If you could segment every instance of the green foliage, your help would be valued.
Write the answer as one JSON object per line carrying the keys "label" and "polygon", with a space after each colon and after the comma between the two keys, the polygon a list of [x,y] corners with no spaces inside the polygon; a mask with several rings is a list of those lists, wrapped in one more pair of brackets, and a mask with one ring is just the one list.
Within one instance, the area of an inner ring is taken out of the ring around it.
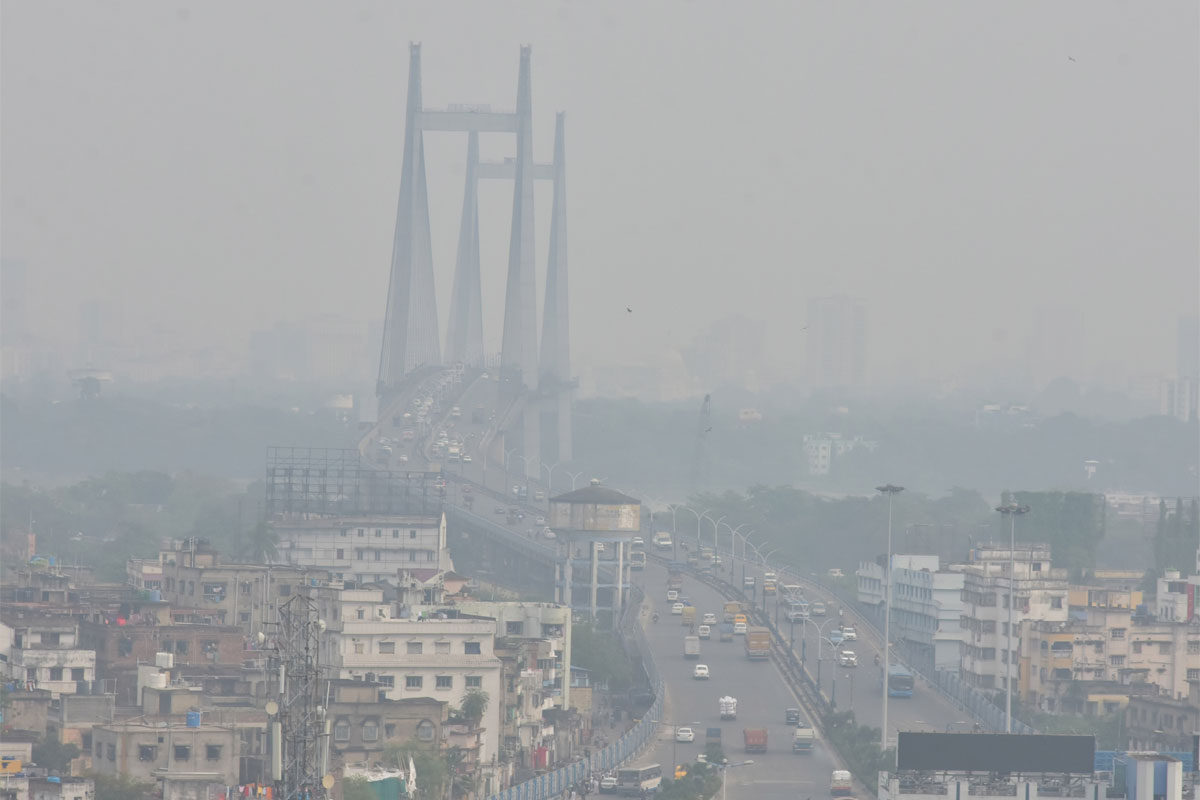
{"label": "green foliage", "polygon": [[1024,713],[1019,715],[1022,720],[1043,734],[1095,735],[1097,749],[1106,750],[1125,750],[1128,744],[1124,737],[1123,713],[1119,711],[1108,714],[1096,716],[1066,714]]}
{"label": "green foliage", "polygon": [[463,699],[461,710],[463,716],[468,720],[477,723],[482,719],[489,703],[489,697],[487,693],[482,690],[474,689],[466,693]]}
{"label": "green foliage", "polygon": [[38,766],[60,775],[69,774],[71,761],[80,755],[80,749],[75,744],[62,744],[56,734],[47,733],[40,742],[34,745],[32,754],[33,762]]}
{"label": "green foliage", "polygon": [[[416,771],[418,791],[416,800],[441,800],[450,775],[449,755],[427,748],[414,739],[404,743],[390,742],[386,745],[382,754],[382,764],[407,770],[410,756]],[[455,757],[461,761],[461,754]]]}
{"label": "green foliage", "polygon": [[726,755],[721,744],[716,742],[711,742],[706,744],[704,754],[709,764],[720,764],[726,760]]}
{"label": "green foliage", "polygon": [[1011,497],[1016,503],[1030,507],[1030,511],[1016,521],[1015,535],[1017,542],[1044,542],[1050,544],[1054,565],[1068,567],[1076,578],[1083,570],[1095,566],[1095,552],[1105,534],[1106,508],[1103,495],[1078,492],[1023,492],[1005,493],[1004,498]]}
{"label": "green foliage", "polygon": [[878,771],[894,769],[895,764],[895,751],[890,748],[882,752],[879,746],[880,729],[857,724],[853,712],[833,712],[825,716],[825,732],[830,742],[842,756],[853,775],[868,786],[876,785]]}
{"label": "green foliage", "polygon": [[126,774],[113,775],[102,773],[94,773],[90,775],[95,784],[95,793],[94,800],[151,800],[155,792],[155,785],[151,783],[141,782]]}
{"label": "green foliage", "polygon": [[634,671],[632,659],[624,649],[618,637],[609,631],[598,629],[589,622],[585,622],[572,625],[572,666],[584,668],[591,672],[593,681],[607,683],[610,689],[618,691],[626,689],[632,684]]}
{"label": "green foliage", "polygon": [[378,796],[370,787],[370,783],[365,777],[359,776],[350,776],[342,780],[341,791],[342,789],[342,800],[378,800]]}
{"label": "green foliage", "polygon": [[1193,498],[1186,507],[1181,498],[1177,498],[1173,510],[1169,510],[1165,500],[1160,501],[1159,512],[1154,544],[1154,565],[1157,573],[1161,574],[1163,569],[1177,569],[1186,577],[1194,572],[1196,544],[1200,537],[1200,502]]}

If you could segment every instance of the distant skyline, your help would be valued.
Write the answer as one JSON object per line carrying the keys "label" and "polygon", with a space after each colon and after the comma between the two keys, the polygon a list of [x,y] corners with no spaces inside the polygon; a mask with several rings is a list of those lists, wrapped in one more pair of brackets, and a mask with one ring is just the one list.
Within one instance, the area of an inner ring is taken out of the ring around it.
{"label": "distant skyline", "polygon": [[[1196,313],[1200,287],[1196,142],[1200,136],[1197,6],[1179,1],[1134,8],[1113,2],[983,7],[917,3],[886,7],[677,2],[625,7],[515,3],[210,4],[180,9],[143,1],[89,5],[13,0],[1,6],[0,253],[24,265],[25,323],[31,333],[74,350],[83,307],[94,302],[118,309],[123,334],[135,340],[162,337],[249,354],[251,334],[328,313],[370,323],[383,315],[400,167],[408,41],[423,42],[425,104],[468,102],[513,105],[519,44],[532,43],[535,157],[549,160],[555,110],[567,111],[572,337],[576,364],[643,363],[684,349],[716,320],[740,314],[764,324],[772,372],[803,376],[805,310],[810,298],[841,294],[860,298],[869,320],[866,383],[984,377],[1027,366],[1039,375],[1076,362],[1076,377],[1111,381],[1176,370],[1180,315]],[[440,320],[446,320],[463,179],[464,136],[443,135],[426,140]],[[480,195],[487,350],[498,351],[511,189],[485,184]],[[538,187],[538,298],[543,290],[550,195]],[[512,143],[483,138],[483,157],[505,157]]]}

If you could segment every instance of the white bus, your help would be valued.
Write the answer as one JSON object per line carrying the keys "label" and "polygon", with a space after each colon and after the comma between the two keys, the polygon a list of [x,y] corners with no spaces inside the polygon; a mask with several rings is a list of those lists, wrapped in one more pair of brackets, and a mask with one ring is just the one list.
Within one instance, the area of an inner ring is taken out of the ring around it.
{"label": "white bus", "polygon": [[653,793],[660,789],[662,778],[661,766],[657,763],[638,767],[622,768],[617,771],[618,790],[620,794],[628,796],[640,796],[642,792]]}

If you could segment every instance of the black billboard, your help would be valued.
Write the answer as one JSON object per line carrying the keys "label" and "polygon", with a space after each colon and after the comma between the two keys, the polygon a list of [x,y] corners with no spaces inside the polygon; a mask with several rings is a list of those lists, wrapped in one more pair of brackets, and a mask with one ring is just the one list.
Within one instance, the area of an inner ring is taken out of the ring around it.
{"label": "black billboard", "polygon": [[1094,770],[1095,736],[1049,735],[899,732],[897,769],[908,770],[984,771],[992,772],[1025,773],[1039,772],[1091,774]]}

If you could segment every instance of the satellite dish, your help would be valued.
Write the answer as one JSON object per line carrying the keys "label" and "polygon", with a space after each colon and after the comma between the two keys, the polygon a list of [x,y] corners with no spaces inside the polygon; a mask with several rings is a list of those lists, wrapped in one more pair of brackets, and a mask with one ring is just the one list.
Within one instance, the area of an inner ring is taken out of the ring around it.
{"label": "satellite dish", "polygon": [[327,774],[322,777],[321,781],[322,785],[325,789],[330,789],[334,786],[335,780],[331,774]]}
{"label": "satellite dish", "polygon": [[274,701],[268,701],[265,705],[264,709],[269,716],[273,716],[277,714],[279,709],[278,704]]}

